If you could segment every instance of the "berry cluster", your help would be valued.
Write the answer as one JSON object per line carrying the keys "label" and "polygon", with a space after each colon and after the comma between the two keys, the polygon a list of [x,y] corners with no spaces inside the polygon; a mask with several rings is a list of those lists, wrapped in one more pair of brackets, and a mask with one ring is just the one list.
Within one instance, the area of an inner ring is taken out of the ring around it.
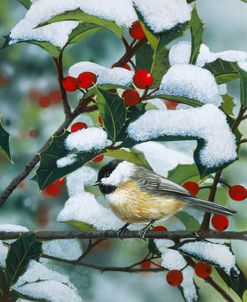
{"label": "berry cluster", "polygon": [[[247,198],[247,190],[244,186],[240,185],[234,185],[229,187],[229,194],[230,198],[236,201],[242,201]],[[229,221],[228,217],[222,214],[214,214],[211,219],[211,223],[214,228],[219,231],[223,231],[227,229],[229,225]],[[191,195],[196,196],[198,193],[200,189],[199,185],[196,182],[192,181],[188,181],[183,184],[183,187],[188,190],[191,194]]]}
{"label": "berry cluster", "polygon": [[46,95],[45,95],[39,91],[34,89],[31,89],[29,92],[29,98],[38,102],[39,106],[43,108],[46,108],[52,105],[53,104],[57,104],[61,102],[62,98],[60,91],[56,90],[52,90],[51,92]]}
{"label": "berry cluster", "polygon": [[52,196],[58,196],[60,194],[62,186],[64,185],[64,178],[60,178],[62,179],[59,179],[55,181],[46,187],[43,192],[45,194],[43,195]]}
{"label": "berry cluster", "polygon": [[73,92],[80,88],[82,89],[86,89],[90,88],[94,85],[95,85],[97,81],[97,77],[94,73],[90,72],[82,72],[77,78],[71,77],[73,76],[68,76],[64,78],[62,84],[63,84],[63,88],[68,92]]}

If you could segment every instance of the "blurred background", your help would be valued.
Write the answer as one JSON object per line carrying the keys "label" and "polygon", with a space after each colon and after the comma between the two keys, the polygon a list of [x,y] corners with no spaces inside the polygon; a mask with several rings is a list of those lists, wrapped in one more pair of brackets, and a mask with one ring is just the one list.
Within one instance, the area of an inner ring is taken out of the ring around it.
{"label": "blurred background", "polygon": [[[51,57],[39,47],[25,44],[19,44],[0,51],[0,109],[5,127],[11,135],[11,146],[14,164],[10,164],[0,152],[0,191],[4,188],[14,176],[18,174],[26,163],[63,121],[63,113],[60,94],[58,88],[54,63]],[[68,274],[86,302],[111,302],[116,301],[143,302],[156,301],[177,302],[184,301],[177,289],[167,285],[164,273],[143,274],[114,273],[106,272],[102,274],[91,269],[81,268],[66,264],[51,263],[55,270]],[[70,227],[56,222],[57,213],[61,210],[67,198],[65,185],[60,192],[52,196],[40,191],[36,183],[31,180],[32,175],[23,182],[0,210],[0,224],[9,223],[24,225],[32,230],[62,230]],[[208,45],[212,51],[220,51],[231,49],[247,51],[247,5],[239,0],[198,0],[198,11],[205,25],[204,43]],[[77,62],[88,60],[110,67],[122,54],[124,50],[121,44],[114,35],[106,31],[100,31],[82,42],[66,49],[64,65],[66,74],[68,67]],[[121,266],[127,265],[139,260],[147,251],[146,242],[134,240],[110,240],[101,245],[89,257],[89,262]],[[8,34],[11,29],[25,14],[25,8],[15,0],[0,0],[0,37]],[[246,185],[247,180],[246,175],[247,151],[246,147],[241,147],[240,160],[226,169],[224,176],[230,184],[241,184]],[[229,201],[240,213],[231,223],[230,230],[247,230],[247,207],[246,202],[238,203]],[[247,276],[246,243],[236,241],[233,245],[240,266]],[[198,280],[201,291],[201,301],[225,301],[203,281]],[[174,218],[167,222],[167,228],[172,229],[181,229],[181,224]],[[228,86],[230,94],[238,98],[238,81]],[[72,107],[77,101],[77,96],[73,94],[70,100]],[[247,126],[243,125],[241,131],[247,133]],[[236,302],[240,300],[236,296]]]}

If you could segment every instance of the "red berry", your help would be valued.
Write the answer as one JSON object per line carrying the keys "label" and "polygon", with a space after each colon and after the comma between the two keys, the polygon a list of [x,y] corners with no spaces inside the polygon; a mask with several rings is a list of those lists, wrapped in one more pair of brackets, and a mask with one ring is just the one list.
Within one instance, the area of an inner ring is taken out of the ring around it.
{"label": "red berry", "polygon": [[167,108],[167,109],[174,110],[175,110],[178,104],[177,102],[168,100],[165,100],[165,104]]}
{"label": "red berry", "polygon": [[40,107],[45,108],[49,107],[51,103],[50,98],[46,96],[41,96],[39,99],[39,103]]}
{"label": "red berry", "polygon": [[49,95],[52,102],[55,103],[60,103],[62,99],[62,95],[61,95],[60,91],[55,90],[55,91],[50,92],[50,95]]}
{"label": "red berry", "polygon": [[39,90],[31,89],[28,93],[28,97],[32,100],[40,100],[38,99],[42,96],[41,92],[37,91]]}
{"label": "red berry", "polygon": [[26,188],[26,186],[27,186],[25,181],[21,181],[18,186],[18,188],[22,190]]}
{"label": "red berry", "polygon": [[161,226],[155,226],[153,229],[153,231],[158,231],[159,232],[163,231],[167,231],[167,228],[163,226],[159,225]]}
{"label": "red berry", "polygon": [[132,25],[130,29],[129,28],[129,33],[132,38],[135,39],[140,40],[144,38],[145,38],[145,33],[142,27],[140,22],[139,21],[135,21]]}
{"label": "red berry", "polygon": [[57,180],[56,179],[55,183],[60,186],[63,186],[65,182],[64,178],[61,178]]}
{"label": "red berry", "polygon": [[195,266],[195,272],[198,277],[205,279],[209,277],[211,275],[212,271],[212,267],[211,265],[206,263],[198,262]]}
{"label": "red berry", "polygon": [[88,128],[86,124],[82,122],[78,122],[74,123],[71,127],[71,132],[77,132],[79,130]]}
{"label": "red berry", "polygon": [[77,90],[78,88],[77,79],[73,77],[69,76],[64,78],[62,84],[63,84],[63,88],[67,91],[69,92],[73,92]]}
{"label": "red berry", "polygon": [[0,74],[0,86],[3,86],[7,84],[8,82],[8,77],[6,75],[2,74]]}
{"label": "red berry", "polygon": [[213,216],[211,220],[212,225],[215,229],[219,231],[223,231],[228,228],[229,224],[229,221],[227,216],[220,214],[217,214],[213,215]]}
{"label": "red berry", "polygon": [[97,80],[97,77],[94,73],[90,72],[84,72],[79,75],[77,81],[78,79],[78,85],[81,89],[82,88],[86,89],[91,87],[95,84]]}
{"label": "red berry", "polygon": [[184,182],[183,187],[191,193],[191,195],[196,196],[198,194],[199,190],[199,186],[196,182],[190,181],[189,181],[185,183]]}
{"label": "red berry", "polygon": [[101,125],[103,125],[103,120],[101,114],[98,118],[98,123]]}
{"label": "red berry", "polygon": [[31,129],[30,131],[29,129],[28,135],[29,133],[29,137],[34,138],[36,138],[38,136],[39,132],[35,129]]}
{"label": "red berry", "polygon": [[44,193],[47,195],[52,196],[56,196],[60,193],[60,189],[61,187],[56,181],[52,183],[45,188]]}
{"label": "red berry", "polygon": [[38,209],[36,214],[36,218],[38,226],[42,227],[46,227],[48,225],[50,218],[49,208],[48,208],[44,206],[40,206]]}
{"label": "red berry", "polygon": [[97,156],[91,161],[95,163],[101,162],[104,158],[104,155],[103,154],[101,155]]}
{"label": "red berry", "polygon": [[135,90],[128,89],[123,92],[122,97],[126,106],[132,106],[136,105],[140,102],[140,98],[139,93]]}
{"label": "red berry", "polygon": [[131,69],[131,68],[127,63],[123,65],[122,68],[126,69],[130,71]]}
{"label": "red berry", "polygon": [[181,271],[177,270],[172,270],[168,272],[166,276],[166,279],[168,283],[169,284],[173,286],[178,286],[182,283],[183,279],[183,275]]}
{"label": "red berry", "polygon": [[135,74],[133,80],[134,83],[136,87],[141,88],[139,89],[144,89],[150,86],[152,86],[153,82],[153,78],[151,74],[146,70],[138,70]]}
{"label": "red berry", "polygon": [[245,199],[246,197],[247,199],[247,190],[244,186],[240,185],[234,185],[229,188],[229,195],[231,198],[232,199],[236,201],[241,201]]}
{"label": "red berry", "polygon": [[140,265],[141,268],[143,269],[147,269],[151,267],[151,262],[147,260],[145,261],[143,261]]}

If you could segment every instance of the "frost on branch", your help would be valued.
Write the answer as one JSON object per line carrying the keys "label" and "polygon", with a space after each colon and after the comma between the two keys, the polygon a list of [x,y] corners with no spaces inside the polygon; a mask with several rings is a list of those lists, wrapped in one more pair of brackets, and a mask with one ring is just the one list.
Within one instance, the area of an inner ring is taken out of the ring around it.
{"label": "frost on branch", "polygon": [[77,292],[76,288],[72,285],[67,277],[58,273],[47,268],[43,265],[35,261],[31,260],[26,271],[23,275],[19,277],[17,281],[11,288],[26,298],[32,298],[40,300],[44,299],[45,301],[56,302],[69,302],[67,301],[76,302],[82,302],[82,301]]}
{"label": "frost on branch", "polygon": [[1,240],[0,242],[0,268],[5,267],[5,260],[7,256],[8,251],[8,247],[4,245],[4,244]]}
{"label": "frost on branch", "polygon": [[180,64],[176,65],[173,65],[163,77],[161,83],[160,88],[157,94],[161,94],[174,95],[186,97],[193,99],[198,100],[204,103],[212,103],[218,106],[222,103],[222,98],[219,91],[218,87],[213,75],[207,70],[194,65],[186,64]]}
{"label": "frost on branch", "polygon": [[129,125],[128,130],[129,137],[136,142],[142,141],[159,140],[163,140],[175,138],[176,140],[183,139],[196,139],[204,143],[202,148],[195,151],[195,159],[199,165],[208,169],[218,167],[226,164],[236,159],[237,154],[236,149],[235,138],[230,129],[225,116],[216,106],[209,104],[211,105],[205,105],[201,108],[183,109],[175,111],[165,111],[151,110],[147,112],[135,121]]}
{"label": "frost on branch", "polygon": [[195,240],[190,242],[185,242],[180,245],[176,249],[199,260],[208,262],[223,269],[228,275],[233,271],[238,274],[238,270],[236,266],[236,258],[227,245],[219,244],[206,241],[196,242]]}
{"label": "frost on branch", "polygon": [[58,258],[67,260],[71,261],[75,261],[79,259],[83,252],[81,244],[79,240],[73,239],[65,239],[63,240],[53,240],[46,242],[43,243],[42,248],[44,254]]}
{"label": "frost on branch", "polygon": [[86,72],[89,71],[94,73],[97,77],[97,84],[112,84],[121,85],[123,86],[132,84],[134,73],[133,71],[130,71],[123,68],[118,67],[112,68],[107,68],[101,65],[95,63],[89,62],[80,62],[71,66],[69,70],[69,75],[74,77],[77,78],[82,72]]}

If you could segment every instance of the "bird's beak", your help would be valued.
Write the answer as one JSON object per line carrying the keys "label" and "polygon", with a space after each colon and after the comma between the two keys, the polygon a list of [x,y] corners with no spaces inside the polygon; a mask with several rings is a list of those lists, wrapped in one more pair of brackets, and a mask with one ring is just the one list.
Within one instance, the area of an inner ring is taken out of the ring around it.
{"label": "bird's beak", "polygon": [[96,181],[93,185],[93,186],[97,186],[100,185],[100,181]]}

